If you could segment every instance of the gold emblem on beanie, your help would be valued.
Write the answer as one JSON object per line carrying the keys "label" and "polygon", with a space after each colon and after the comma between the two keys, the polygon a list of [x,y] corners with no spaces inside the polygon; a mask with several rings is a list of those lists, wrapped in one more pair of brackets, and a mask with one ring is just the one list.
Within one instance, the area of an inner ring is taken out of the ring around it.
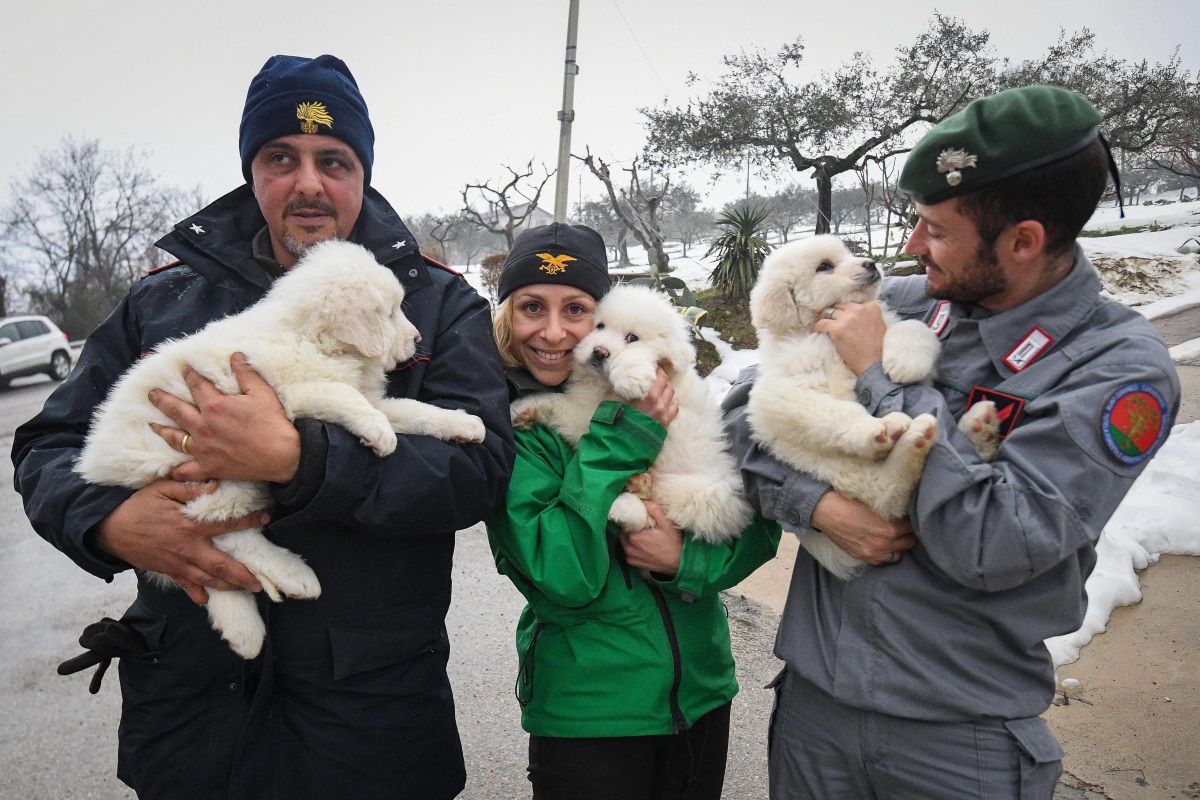
{"label": "gold emblem on beanie", "polygon": [[318,132],[318,125],[324,125],[332,129],[333,125],[333,119],[324,103],[316,102],[301,102],[296,109],[296,116],[301,122],[300,128],[303,133],[314,134]]}
{"label": "gold emblem on beanie", "polygon": [[537,256],[543,259],[543,264],[538,268],[550,274],[556,274],[565,271],[567,262],[577,260],[576,258],[568,255],[563,255],[555,256],[549,253],[538,253]]}
{"label": "gold emblem on beanie", "polygon": [[939,173],[946,173],[947,183],[951,186],[956,186],[963,180],[961,170],[970,167],[975,167],[977,162],[977,156],[969,153],[963,149],[946,149],[939,154],[936,161],[936,168]]}

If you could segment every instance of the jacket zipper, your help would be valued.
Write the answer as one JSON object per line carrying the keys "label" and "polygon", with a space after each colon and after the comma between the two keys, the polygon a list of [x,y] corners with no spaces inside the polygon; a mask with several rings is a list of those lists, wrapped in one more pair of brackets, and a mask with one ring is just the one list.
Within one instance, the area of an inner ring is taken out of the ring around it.
{"label": "jacket zipper", "polygon": [[679,691],[682,679],[682,670],[680,650],[673,621],[668,609],[665,596],[660,588],[649,580],[644,581],[654,598],[664,625],[673,660],[673,681],[669,696],[672,721],[672,733],[676,734],[687,730],[689,726],[679,706]]}
{"label": "jacket zipper", "polygon": [[618,543],[617,537],[611,533],[607,535],[610,553],[610,558],[614,559],[618,564],[621,570],[624,582],[627,589],[632,590],[633,585],[629,567],[623,549]]}
{"label": "jacket zipper", "polygon": [[[527,707],[532,698],[532,687],[534,667],[534,653],[538,638],[544,626],[543,622],[538,622],[535,626],[534,632],[528,649],[519,666],[517,681],[514,687],[514,694],[521,708]],[[526,693],[522,696],[522,688],[526,688]]]}

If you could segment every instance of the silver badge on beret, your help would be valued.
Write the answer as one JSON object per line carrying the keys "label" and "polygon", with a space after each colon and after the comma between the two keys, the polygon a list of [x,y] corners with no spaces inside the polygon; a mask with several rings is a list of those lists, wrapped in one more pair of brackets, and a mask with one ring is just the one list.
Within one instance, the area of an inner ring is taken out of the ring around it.
{"label": "silver badge on beret", "polygon": [[945,173],[947,182],[951,186],[958,186],[962,179],[961,170],[970,167],[975,167],[977,162],[977,156],[969,153],[962,149],[945,149],[937,156],[936,168],[939,173]]}

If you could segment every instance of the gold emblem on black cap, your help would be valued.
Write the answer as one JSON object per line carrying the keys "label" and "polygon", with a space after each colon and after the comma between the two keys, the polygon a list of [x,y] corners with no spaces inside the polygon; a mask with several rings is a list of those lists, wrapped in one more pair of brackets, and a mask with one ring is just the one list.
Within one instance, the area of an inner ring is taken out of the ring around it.
{"label": "gold emblem on black cap", "polygon": [[565,271],[567,262],[578,260],[576,258],[568,255],[563,255],[555,256],[549,253],[538,253],[537,256],[543,259],[543,264],[538,268],[550,274],[556,274]]}
{"label": "gold emblem on black cap", "polygon": [[303,133],[314,134],[318,132],[318,125],[324,125],[332,129],[333,125],[333,119],[324,103],[316,102],[303,102],[297,105],[296,116],[301,122],[300,128]]}
{"label": "gold emblem on black cap", "polygon": [[961,170],[970,167],[975,167],[977,162],[977,156],[969,153],[963,149],[946,149],[939,154],[936,161],[936,168],[939,173],[945,173],[947,182],[951,186],[958,186],[962,179]]}

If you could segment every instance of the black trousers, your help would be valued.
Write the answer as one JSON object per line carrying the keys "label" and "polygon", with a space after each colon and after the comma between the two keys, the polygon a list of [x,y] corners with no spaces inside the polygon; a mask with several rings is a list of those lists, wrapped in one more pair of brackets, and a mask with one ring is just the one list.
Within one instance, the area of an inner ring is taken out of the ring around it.
{"label": "black trousers", "polygon": [[722,792],[728,746],[731,703],[727,703],[703,716],[687,731],[672,735],[594,738],[565,738],[530,735],[528,777],[533,785],[533,800],[719,800]]}

